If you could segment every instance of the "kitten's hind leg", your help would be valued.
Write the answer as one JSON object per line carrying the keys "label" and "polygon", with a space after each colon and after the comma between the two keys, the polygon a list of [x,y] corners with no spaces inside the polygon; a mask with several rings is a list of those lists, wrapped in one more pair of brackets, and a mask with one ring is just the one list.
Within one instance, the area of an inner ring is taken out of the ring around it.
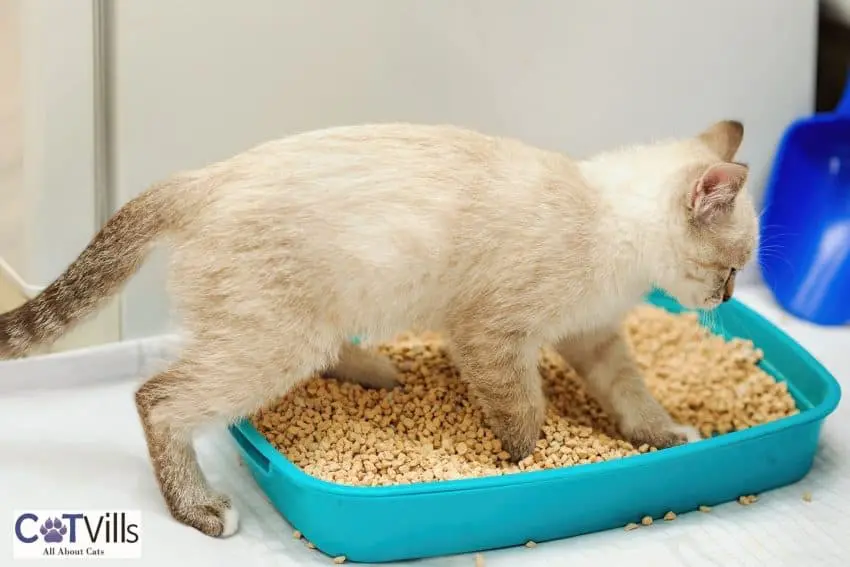
{"label": "kitten's hind leg", "polygon": [[347,343],[340,350],[339,358],[334,365],[323,373],[325,377],[330,377],[359,384],[367,388],[382,389],[392,389],[399,385],[398,372],[390,360],[376,352],[370,351],[356,345]]}
{"label": "kitten's hind leg", "polygon": [[228,345],[214,344],[200,352],[185,353],[184,358],[169,369],[148,380],[137,390],[135,398],[155,475],[163,497],[172,516],[179,521],[213,537],[225,537],[234,533],[238,525],[238,515],[231,504],[230,498],[211,490],[200,468],[192,444],[192,435],[200,426],[217,422],[228,422],[256,411],[269,400],[282,395],[297,382],[327,364],[326,353],[313,352],[304,345],[261,361],[253,350],[249,353],[237,348],[227,349]]}
{"label": "kitten's hind leg", "polygon": [[[228,497],[212,491],[199,467],[192,443],[193,423],[200,420],[186,414],[183,418],[191,423],[172,423],[167,406],[173,406],[175,398],[181,398],[180,390],[184,387],[195,391],[194,383],[201,377],[189,375],[185,365],[179,364],[153,377],[143,384],[136,392],[136,404],[143,428],[150,458],[161,493],[172,516],[179,521],[195,528],[208,535],[226,537],[235,532],[238,522],[238,515],[233,509]],[[197,402],[199,409],[205,402],[200,398]]]}

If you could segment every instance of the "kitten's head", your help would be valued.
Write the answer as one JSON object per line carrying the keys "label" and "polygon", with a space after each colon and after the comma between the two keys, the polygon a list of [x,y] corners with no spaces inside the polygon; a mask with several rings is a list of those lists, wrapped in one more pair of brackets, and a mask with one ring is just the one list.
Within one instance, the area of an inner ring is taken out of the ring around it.
{"label": "kitten's head", "polygon": [[669,147],[675,160],[673,184],[672,217],[667,224],[667,245],[661,247],[664,251],[664,269],[660,270],[658,285],[688,308],[710,309],[731,298],[734,291],[736,274],[752,259],[758,245],[758,216],[746,187],[748,167],[733,161],[743,137],[743,125],[734,121],[722,121],[692,139],[679,141]]}

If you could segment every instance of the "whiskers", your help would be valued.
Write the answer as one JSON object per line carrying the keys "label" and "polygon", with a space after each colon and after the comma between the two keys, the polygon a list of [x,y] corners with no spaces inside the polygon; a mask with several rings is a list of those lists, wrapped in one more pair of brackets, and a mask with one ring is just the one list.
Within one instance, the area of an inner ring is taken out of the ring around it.
{"label": "whiskers", "polygon": [[771,279],[779,274],[770,271],[769,267],[771,264],[775,267],[777,263],[770,260],[775,260],[787,266],[789,272],[792,278],[797,276],[797,268],[793,265],[785,254],[785,247],[777,244],[773,245],[768,245],[760,246],[758,253],[757,260],[758,266],[763,275],[770,277]]}
{"label": "whiskers", "polygon": [[723,322],[723,317],[719,315],[718,309],[722,308],[720,306],[710,309],[701,309],[697,310],[698,319],[700,324],[704,327],[717,334],[721,334],[727,336],[728,334]]}
{"label": "whiskers", "polygon": [[[786,227],[782,225],[767,225],[762,228],[762,234],[766,233],[759,244],[757,252],[757,259],[758,265],[763,275],[772,278],[781,275],[770,271],[768,267],[768,263],[776,265],[772,260],[783,263],[787,267],[792,277],[796,277],[797,268],[791,263],[784,252],[793,244],[794,239],[800,236],[798,233],[786,232],[782,232]],[[760,213],[760,218],[765,214],[767,208]]]}

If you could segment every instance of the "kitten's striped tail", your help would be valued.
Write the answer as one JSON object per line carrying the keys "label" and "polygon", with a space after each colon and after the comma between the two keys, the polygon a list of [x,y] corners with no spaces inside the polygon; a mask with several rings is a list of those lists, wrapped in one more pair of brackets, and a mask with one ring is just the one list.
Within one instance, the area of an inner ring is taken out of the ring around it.
{"label": "kitten's striped tail", "polygon": [[113,215],[85,249],[56,280],[28,302],[0,316],[0,359],[23,357],[31,348],[52,343],[73,327],[78,322],[93,312],[120,289],[123,283],[133,275],[143,262],[155,240],[178,220],[177,210],[182,208],[174,197],[176,181],[170,180],[153,186],[126,204]]}

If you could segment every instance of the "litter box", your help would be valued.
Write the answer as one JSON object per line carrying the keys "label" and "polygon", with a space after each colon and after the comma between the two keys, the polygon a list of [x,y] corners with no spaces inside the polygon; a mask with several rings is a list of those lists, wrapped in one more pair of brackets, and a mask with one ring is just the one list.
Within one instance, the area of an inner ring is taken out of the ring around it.
{"label": "litter box", "polygon": [[[719,336],[751,339],[765,354],[761,367],[777,379],[786,381],[800,413],[770,423],[681,446],[611,461],[563,468],[490,477],[383,487],[355,487],[327,482],[305,474],[276,450],[246,419],[230,428],[253,477],[280,514],[308,540],[329,556],[346,556],[349,561],[377,563],[483,551],[563,538],[625,526],[647,515],[657,519],[672,510],[678,514],[696,510],[701,505],[715,505],[794,483],[806,475],[812,466],[823,421],[840,402],[840,386],[824,367],[792,339],[754,311],[734,299],[719,307],[708,328]],[[675,301],[657,292],[648,296],[648,302],[672,312],[684,311]]]}

